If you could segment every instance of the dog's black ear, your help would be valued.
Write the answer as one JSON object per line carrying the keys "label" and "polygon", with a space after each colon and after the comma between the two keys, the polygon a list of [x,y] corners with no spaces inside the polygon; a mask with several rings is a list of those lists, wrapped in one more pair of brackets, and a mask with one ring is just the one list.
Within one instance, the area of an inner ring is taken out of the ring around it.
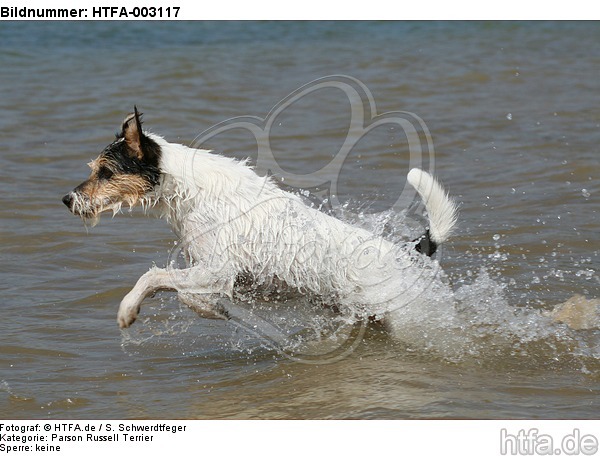
{"label": "dog's black ear", "polygon": [[144,155],[142,148],[142,138],[143,136],[141,124],[142,124],[141,119],[142,114],[139,113],[136,106],[134,106],[134,112],[129,114],[123,121],[121,136],[124,138],[130,152],[130,155],[139,159],[142,160]]}

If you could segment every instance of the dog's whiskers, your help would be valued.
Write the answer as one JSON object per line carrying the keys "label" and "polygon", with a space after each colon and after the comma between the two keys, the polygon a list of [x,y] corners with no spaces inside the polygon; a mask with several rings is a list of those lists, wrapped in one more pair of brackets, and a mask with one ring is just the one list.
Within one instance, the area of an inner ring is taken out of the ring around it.
{"label": "dog's whiskers", "polygon": [[120,202],[116,203],[112,206],[113,215],[112,215],[114,219],[114,217],[117,213],[121,212],[122,203]]}

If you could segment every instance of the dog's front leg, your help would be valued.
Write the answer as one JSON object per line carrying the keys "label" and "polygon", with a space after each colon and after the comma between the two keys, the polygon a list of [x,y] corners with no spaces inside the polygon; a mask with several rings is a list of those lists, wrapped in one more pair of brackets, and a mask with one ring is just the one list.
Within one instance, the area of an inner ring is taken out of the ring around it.
{"label": "dog's front leg", "polygon": [[180,292],[201,293],[215,293],[223,290],[219,286],[215,277],[205,271],[202,271],[197,268],[181,269],[167,269],[153,268],[140,277],[140,278],[132,290],[125,296],[120,305],[117,318],[120,328],[128,328],[136,319],[143,301],[147,297],[161,290],[172,290]]}

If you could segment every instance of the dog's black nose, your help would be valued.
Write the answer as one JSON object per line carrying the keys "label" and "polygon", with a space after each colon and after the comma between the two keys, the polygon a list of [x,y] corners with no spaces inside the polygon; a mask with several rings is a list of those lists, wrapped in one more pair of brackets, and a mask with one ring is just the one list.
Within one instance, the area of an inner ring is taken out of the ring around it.
{"label": "dog's black nose", "polygon": [[67,194],[62,199],[62,201],[69,209],[70,207],[73,199],[71,195],[72,194]]}

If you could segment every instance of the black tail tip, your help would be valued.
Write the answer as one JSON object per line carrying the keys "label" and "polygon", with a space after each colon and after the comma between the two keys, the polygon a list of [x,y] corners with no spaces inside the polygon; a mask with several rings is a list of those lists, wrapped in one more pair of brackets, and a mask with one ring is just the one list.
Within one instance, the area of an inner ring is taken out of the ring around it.
{"label": "black tail tip", "polygon": [[415,247],[417,251],[426,255],[430,257],[436,252],[438,244],[431,239],[429,230],[426,230],[425,234],[419,238],[415,239],[414,242],[418,241]]}

